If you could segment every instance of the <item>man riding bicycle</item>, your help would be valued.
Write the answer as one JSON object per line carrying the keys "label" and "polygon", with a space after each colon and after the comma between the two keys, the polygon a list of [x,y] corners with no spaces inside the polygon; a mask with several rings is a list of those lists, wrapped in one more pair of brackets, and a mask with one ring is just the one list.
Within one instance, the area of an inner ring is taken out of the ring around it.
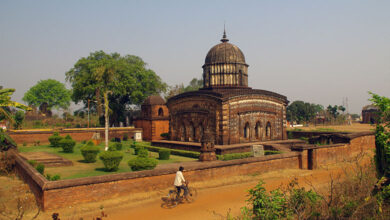
{"label": "man riding bicycle", "polygon": [[184,196],[187,196],[188,192],[188,189],[186,185],[184,184],[186,183],[182,172],[184,171],[184,169],[181,165],[176,173],[176,176],[174,182],[174,184],[178,192],[178,197],[180,194],[182,188],[184,191]]}

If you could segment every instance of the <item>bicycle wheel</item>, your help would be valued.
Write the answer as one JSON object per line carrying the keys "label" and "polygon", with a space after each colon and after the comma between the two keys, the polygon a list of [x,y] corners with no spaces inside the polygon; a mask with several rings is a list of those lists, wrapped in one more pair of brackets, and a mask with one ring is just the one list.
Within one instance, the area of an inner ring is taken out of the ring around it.
{"label": "bicycle wheel", "polygon": [[171,192],[173,193],[169,193],[168,196],[163,199],[164,203],[160,206],[163,208],[170,208],[168,209],[176,207],[178,203],[177,200],[177,193],[175,192]]}
{"label": "bicycle wheel", "polygon": [[197,190],[195,188],[189,187],[188,189],[188,193],[186,197],[187,202],[191,203],[194,202],[197,197]]}

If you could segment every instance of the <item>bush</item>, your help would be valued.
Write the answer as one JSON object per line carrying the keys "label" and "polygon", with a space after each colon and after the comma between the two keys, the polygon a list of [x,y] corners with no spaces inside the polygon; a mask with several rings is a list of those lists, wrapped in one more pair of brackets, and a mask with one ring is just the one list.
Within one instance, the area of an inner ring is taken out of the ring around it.
{"label": "bush", "polygon": [[153,158],[150,158],[137,156],[136,158],[133,158],[128,161],[128,164],[131,169],[131,170],[136,171],[143,170],[147,170],[154,169],[157,165],[157,160]]}
{"label": "bush", "polygon": [[144,148],[140,148],[142,149],[139,149],[138,154],[139,157],[147,158],[149,154],[148,150]]}
{"label": "bush", "polygon": [[135,145],[134,149],[135,155],[138,155],[140,150],[145,148],[143,147],[145,146],[139,145]]}
{"label": "bush", "polygon": [[51,147],[60,147],[59,142],[64,138],[58,135],[60,134],[58,132],[54,132],[53,135],[48,138]]}
{"label": "bush", "polygon": [[38,163],[35,168],[36,168],[37,171],[43,175],[44,174],[44,170],[45,168],[44,164],[40,163]]}
{"label": "bush", "polygon": [[171,151],[167,149],[160,149],[159,152],[159,159],[162,160],[169,160]]}
{"label": "bush", "polygon": [[122,140],[125,141],[129,140],[128,139],[128,134],[126,132],[123,136]]}
{"label": "bush", "polygon": [[52,181],[56,181],[61,179],[60,175],[58,174],[54,174],[56,175],[52,176],[49,174],[47,174],[46,177],[47,180]]}
{"label": "bush", "polygon": [[117,171],[120,163],[123,158],[123,154],[121,152],[117,151],[105,151],[101,153],[100,152],[99,158],[103,161],[105,168],[106,171]]}
{"label": "bush", "polygon": [[114,145],[115,149],[119,151],[123,150],[122,149],[122,145],[123,146],[121,142],[115,142]]}
{"label": "bush", "polygon": [[92,141],[89,141],[89,142],[80,148],[82,154],[84,158],[85,162],[90,163],[92,163],[96,161],[96,158],[100,150],[99,147],[94,145]]}
{"label": "bush", "polygon": [[75,147],[76,143],[68,134],[66,137],[59,142],[60,147],[62,148],[64,152],[69,153],[73,153],[74,145]]}

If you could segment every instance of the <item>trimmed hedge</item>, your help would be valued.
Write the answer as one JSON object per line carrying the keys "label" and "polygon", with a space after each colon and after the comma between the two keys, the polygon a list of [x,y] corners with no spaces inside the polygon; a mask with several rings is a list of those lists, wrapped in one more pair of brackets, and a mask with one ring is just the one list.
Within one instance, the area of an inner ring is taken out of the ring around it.
{"label": "trimmed hedge", "polygon": [[236,153],[220,155],[217,155],[217,159],[220,160],[224,160],[224,161],[237,159],[241,159],[251,157],[253,156],[253,153],[251,152],[246,152],[242,153]]}
{"label": "trimmed hedge", "polygon": [[70,135],[67,135],[66,137],[59,142],[59,146],[63,149],[64,152],[69,153],[73,153],[74,146],[76,145],[76,142],[72,139]]}
{"label": "trimmed hedge", "polygon": [[159,155],[159,159],[162,160],[169,160],[171,151],[167,149],[161,149],[158,151]]}
{"label": "trimmed hedge", "polygon": [[121,142],[115,142],[114,145],[115,149],[119,151],[123,150],[122,149],[122,145],[123,146]]}
{"label": "trimmed hedge", "polygon": [[156,159],[152,158],[138,156],[134,158],[133,158],[128,161],[128,164],[132,171],[147,170],[153,169],[157,166],[157,162],[158,163]]}
{"label": "trimmed hedge", "polygon": [[89,141],[89,142],[80,148],[81,153],[84,158],[85,162],[90,163],[96,162],[96,158],[99,152],[100,152],[100,149],[97,145],[96,147],[92,141]]}
{"label": "trimmed hedge", "polygon": [[106,171],[117,171],[120,163],[123,158],[123,154],[121,152],[117,151],[105,151],[101,153],[100,152],[99,158],[103,161],[105,168]]}
{"label": "trimmed hedge", "polygon": [[190,151],[182,150],[172,149],[161,147],[157,147],[143,144],[139,143],[137,143],[134,145],[141,147],[145,147],[143,148],[150,150],[148,151],[157,152],[162,149],[165,150],[169,149],[171,151],[171,155],[175,155],[187,157],[194,158],[199,158],[200,154],[200,152]]}
{"label": "trimmed hedge", "polygon": [[270,155],[279,154],[283,153],[280,151],[266,150],[264,152],[265,155]]}
{"label": "trimmed hedge", "polygon": [[58,135],[60,134],[58,132],[54,132],[53,135],[48,138],[51,147],[60,147],[59,142],[64,138]]}
{"label": "trimmed hedge", "polygon": [[147,158],[149,154],[148,150],[144,148],[140,148],[138,152],[138,157],[140,157]]}

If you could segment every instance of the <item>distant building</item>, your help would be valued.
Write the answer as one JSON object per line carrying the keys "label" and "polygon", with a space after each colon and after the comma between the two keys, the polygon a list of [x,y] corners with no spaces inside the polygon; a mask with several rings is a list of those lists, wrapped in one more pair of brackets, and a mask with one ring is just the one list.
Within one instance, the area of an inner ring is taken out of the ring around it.
{"label": "distant building", "polygon": [[148,141],[155,140],[162,140],[161,133],[169,133],[169,111],[165,103],[164,99],[159,96],[149,96],[144,102],[141,106],[141,117],[134,121],[134,127],[143,129],[143,139]]}
{"label": "distant building", "polygon": [[377,122],[377,119],[379,111],[378,107],[377,107],[373,105],[366,105],[368,106],[364,106],[362,110],[362,123],[364,123],[373,124]]}

